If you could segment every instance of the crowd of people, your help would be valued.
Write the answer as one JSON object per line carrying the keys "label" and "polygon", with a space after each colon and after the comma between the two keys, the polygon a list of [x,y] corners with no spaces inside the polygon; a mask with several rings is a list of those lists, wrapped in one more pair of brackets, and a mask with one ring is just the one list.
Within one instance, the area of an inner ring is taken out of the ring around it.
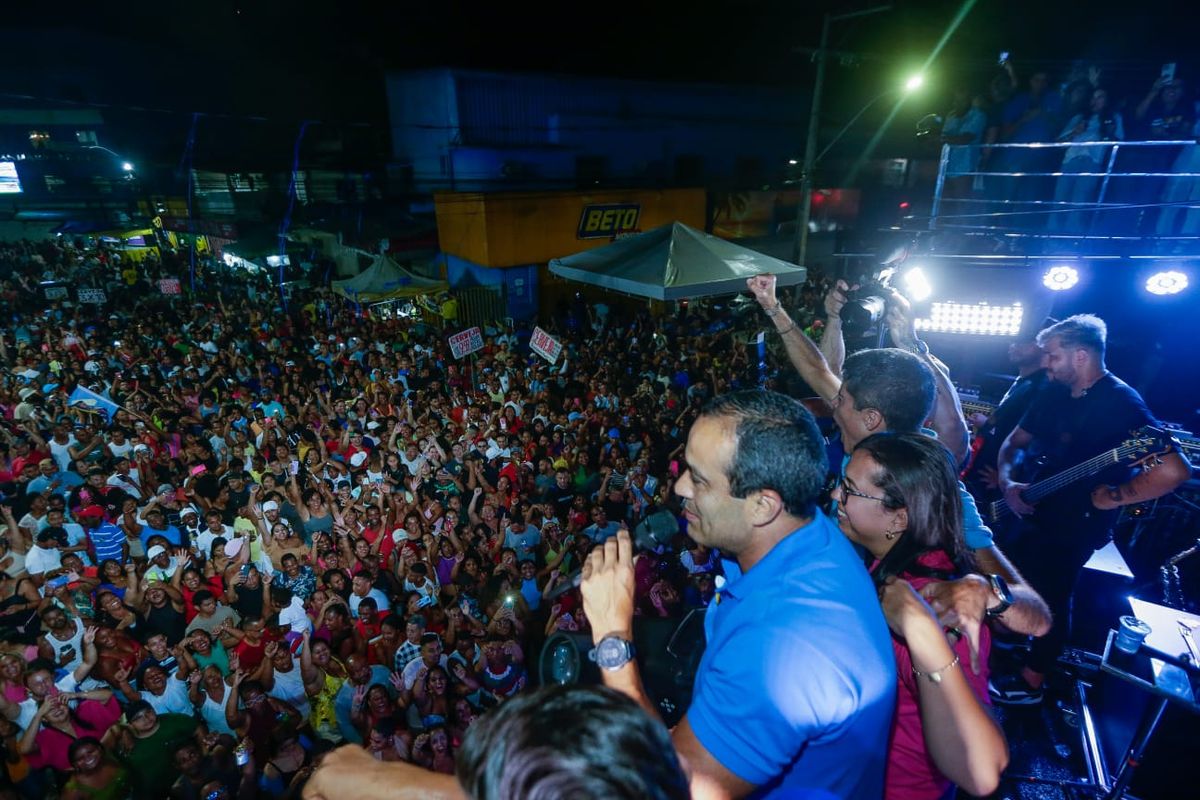
{"label": "crowd of people", "polygon": [[[1002,733],[987,712],[989,624],[1039,637],[1052,627],[1046,604],[999,550],[955,473],[968,456],[966,424],[944,367],[915,336],[910,308],[896,295],[888,312],[894,346],[845,356],[839,314],[846,287],[809,286],[781,299],[769,275],[750,280],[750,314],[694,303],[684,315],[656,317],[577,301],[544,325],[565,345],[553,364],[531,351],[527,333],[496,326],[470,360],[454,360],[439,321],[376,319],[317,290],[282,298],[225,280],[185,298],[114,289],[104,305],[46,299],[41,278],[107,286],[132,267],[112,255],[60,241],[0,245],[7,330],[1,342],[0,506],[8,533],[0,539],[0,710],[7,796],[80,798],[375,797],[408,785],[418,796],[505,796],[484,778],[506,758],[505,785],[557,785],[539,765],[551,760],[580,787],[573,796],[672,796],[725,796],[818,789],[846,797],[937,798],[954,782],[980,795],[992,791],[1008,757]],[[692,704],[671,735],[641,732],[680,753],[606,795],[611,770],[583,766],[598,753],[646,764],[645,741],[589,729],[607,714],[659,713],[640,684],[631,641],[635,617],[677,618],[704,608],[708,644],[697,671]],[[590,633],[605,682],[616,694],[547,695],[535,665],[543,642],[555,632]],[[601,743],[572,762],[528,727],[569,702],[578,703],[580,734]],[[671,543],[633,553],[627,527],[660,508],[677,515],[683,530]],[[832,408],[833,449],[800,403],[759,386],[792,389],[801,381]],[[750,334],[774,324],[778,356],[763,362]],[[1141,487],[1111,499],[1116,506],[1147,494]],[[496,712],[532,692],[543,700]],[[582,589],[560,588],[582,569]]]}
{"label": "crowd of people", "polygon": [[[1188,201],[1197,200],[1194,178],[1171,178],[1162,173],[1194,173],[1200,149],[1197,145],[1135,145],[1121,149],[1114,160],[1109,142],[1184,142],[1200,138],[1200,103],[1172,62],[1164,65],[1159,74],[1125,95],[1118,95],[1101,68],[1079,60],[1060,76],[1035,68],[1021,74],[1006,53],[999,68],[983,93],[963,84],[954,90],[951,105],[942,119],[940,141],[952,145],[947,166],[946,198],[952,204],[946,213],[964,215],[963,224],[978,222],[969,216],[1010,210],[1020,213],[1004,222],[1010,227],[1079,234],[1102,231],[1161,236],[1194,235],[1200,231],[1200,210],[1188,208]],[[993,145],[1062,143],[1062,147],[1028,149]],[[1096,213],[1090,205],[1102,202],[1121,207]],[[1030,213],[1047,210],[1028,203],[1056,203],[1050,214]],[[1117,177],[1106,181],[1101,173],[1135,173],[1138,177]],[[1056,178],[1047,173],[1066,173]]]}
{"label": "crowd of people", "polygon": [[[128,787],[140,796],[206,797],[217,782],[232,794],[293,795],[324,748],[358,742],[380,760],[405,760],[449,773],[466,731],[481,714],[530,686],[538,647],[550,632],[589,630],[577,592],[545,599],[594,546],[670,499],[688,425],[706,398],[758,379],[751,357],[703,314],[680,320],[588,315],[554,329],[567,347],[557,364],[545,363],[513,331],[498,329],[473,360],[454,361],[439,325],[410,320],[375,321],[352,307],[336,307],[319,291],[282,302],[231,281],[186,300],[158,295],[147,277],[159,264],[137,264],[62,241],[0,245],[8,326],[3,342],[3,544],[0,622],[9,782],[30,797],[57,783],[64,797],[93,797],[100,787]],[[639,568],[639,614],[674,618],[713,599],[715,551],[682,538]],[[45,299],[40,282],[46,278],[109,288],[106,306]],[[103,399],[71,402],[79,386]]]}

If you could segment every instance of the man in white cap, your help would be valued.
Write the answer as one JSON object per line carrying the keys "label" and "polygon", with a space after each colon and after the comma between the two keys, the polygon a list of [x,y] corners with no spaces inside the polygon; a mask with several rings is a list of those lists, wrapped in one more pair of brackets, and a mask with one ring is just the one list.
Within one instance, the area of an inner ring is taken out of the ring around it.
{"label": "man in white cap", "polygon": [[[170,552],[162,543],[156,543],[151,545],[147,551],[148,566],[143,578],[148,583],[169,581],[179,567],[177,559],[171,556]],[[161,541],[161,537],[155,537],[156,540]]]}

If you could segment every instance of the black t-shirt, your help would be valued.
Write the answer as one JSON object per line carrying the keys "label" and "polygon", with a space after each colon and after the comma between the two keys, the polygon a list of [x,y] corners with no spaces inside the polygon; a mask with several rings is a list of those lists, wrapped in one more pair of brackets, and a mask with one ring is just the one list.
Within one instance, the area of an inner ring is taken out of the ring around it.
{"label": "black t-shirt", "polygon": [[150,607],[144,616],[144,625],[140,626],[143,641],[156,634],[161,633],[166,636],[168,646],[173,647],[183,639],[186,629],[186,619],[184,614],[175,610],[169,600],[161,607]]}
{"label": "black t-shirt", "polygon": [[1040,369],[1031,374],[1018,378],[1009,389],[981,432],[984,441],[972,462],[971,475],[975,475],[984,467],[996,468],[1001,445],[1026,414],[1039,391],[1049,381],[1045,370]]}
{"label": "black t-shirt", "polygon": [[263,612],[263,592],[262,587],[251,589],[243,585],[235,586],[236,600],[231,604],[241,617],[261,617]]}
{"label": "black t-shirt", "polygon": [[[1156,423],[1140,394],[1110,373],[1105,375],[1082,396],[1072,399],[1069,386],[1049,382],[1036,397],[1020,423],[1020,427],[1034,437],[1028,452],[1041,462],[1034,479],[1040,481],[1059,474],[1120,445],[1141,427]],[[1115,514],[1096,512],[1090,501],[1091,489],[1100,484],[1118,485],[1130,479],[1132,468],[1125,464],[1112,464],[1094,476],[1082,478],[1038,503],[1038,517],[1064,519],[1092,530],[1108,529]]]}

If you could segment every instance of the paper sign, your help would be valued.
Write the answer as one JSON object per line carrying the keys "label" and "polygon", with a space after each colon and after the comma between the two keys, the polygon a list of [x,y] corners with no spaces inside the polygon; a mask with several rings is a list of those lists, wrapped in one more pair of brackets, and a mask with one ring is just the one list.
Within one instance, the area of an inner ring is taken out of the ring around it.
{"label": "paper sign", "polygon": [[530,344],[531,349],[538,354],[548,360],[551,364],[555,363],[562,350],[562,344],[539,327],[535,327],[531,337]]}
{"label": "paper sign", "polygon": [[173,279],[163,279],[158,281],[158,285],[160,292],[164,295],[179,295],[182,293],[180,280],[171,278]]}
{"label": "paper sign", "polygon": [[451,348],[453,357],[457,359],[481,349],[484,345],[480,328],[472,327],[448,337],[448,342]]}
{"label": "paper sign", "polygon": [[96,288],[81,288],[77,290],[77,298],[80,303],[95,304],[103,304],[107,302],[107,298],[105,290]]}

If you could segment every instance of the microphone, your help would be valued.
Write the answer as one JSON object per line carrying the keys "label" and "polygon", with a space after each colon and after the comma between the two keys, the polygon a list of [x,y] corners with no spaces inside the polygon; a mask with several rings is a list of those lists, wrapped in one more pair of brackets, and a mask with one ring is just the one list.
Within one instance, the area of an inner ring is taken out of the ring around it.
{"label": "microphone", "polygon": [[[670,510],[662,508],[647,513],[634,527],[631,532],[636,548],[653,549],[666,544],[679,532],[678,520]],[[582,569],[575,571],[564,581],[552,589],[545,599],[551,601],[580,586],[582,581]]]}

